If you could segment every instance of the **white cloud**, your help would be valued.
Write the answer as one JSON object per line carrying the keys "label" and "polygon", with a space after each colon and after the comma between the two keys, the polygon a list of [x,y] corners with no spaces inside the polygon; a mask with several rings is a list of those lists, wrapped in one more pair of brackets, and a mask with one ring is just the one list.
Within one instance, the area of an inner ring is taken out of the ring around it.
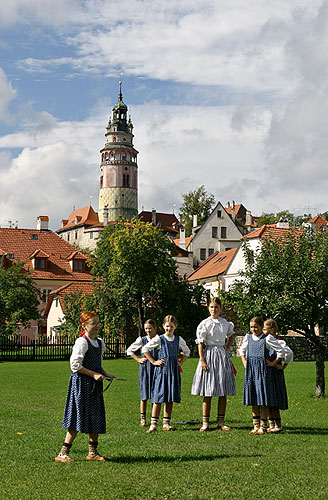
{"label": "white cloud", "polygon": [[9,104],[16,96],[16,92],[13,88],[11,84],[8,80],[6,75],[0,67],[0,121],[6,121],[10,120],[7,109]]}

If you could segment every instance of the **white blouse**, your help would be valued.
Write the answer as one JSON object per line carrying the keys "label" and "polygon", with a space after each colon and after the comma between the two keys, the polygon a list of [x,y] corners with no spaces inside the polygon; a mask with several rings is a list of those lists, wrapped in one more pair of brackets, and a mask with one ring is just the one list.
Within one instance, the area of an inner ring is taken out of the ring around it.
{"label": "white blouse", "polygon": [[[267,349],[272,349],[277,353],[277,357],[284,359],[284,353],[285,351],[283,347],[276,338],[269,334],[265,337],[266,345]],[[239,350],[240,357],[241,356],[245,356],[247,355],[248,343],[248,335],[245,335],[241,346]],[[255,336],[257,335],[252,334],[252,339],[255,341],[259,341],[260,337]]]}
{"label": "white blouse", "polygon": [[208,317],[199,324],[197,328],[196,335],[196,344],[204,343],[204,344],[209,346],[211,345],[222,346],[226,344],[226,339],[234,335],[234,324],[221,317],[217,319],[213,319],[210,317]]}
{"label": "white blouse", "polygon": [[[141,350],[143,344],[142,343],[142,337],[140,336],[129,346],[126,352],[127,355],[130,356],[134,353],[138,351],[139,349]],[[147,337],[149,342],[150,339]]]}
{"label": "white blouse", "polygon": [[[159,335],[157,335],[149,341],[142,349],[142,353],[149,352],[153,350],[154,348],[158,348],[158,350],[161,346],[161,339]],[[189,357],[190,355],[190,350],[185,341],[180,335],[179,337],[179,348],[185,356]],[[175,338],[174,334],[172,337],[165,336],[166,340],[170,342],[173,342]]]}
{"label": "white blouse", "polygon": [[[79,337],[75,342],[70,359],[70,366],[72,372],[77,372],[83,367],[82,363],[85,355],[88,349],[88,341],[83,337]],[[103,340],[100,337],[101,347],[101,354],[105,353],[106,346]],[[97,339],[88,339],[93,346],[98,348],[98,344]]]}
{"label": "white blouse", "polygon": [[279,343],[283,348],[284,350],[284,354],[283,358],[282,358],[285,364],[289,364],[293,362],[293,352],[289,346],[288,346],[284,340],[277,339]]}

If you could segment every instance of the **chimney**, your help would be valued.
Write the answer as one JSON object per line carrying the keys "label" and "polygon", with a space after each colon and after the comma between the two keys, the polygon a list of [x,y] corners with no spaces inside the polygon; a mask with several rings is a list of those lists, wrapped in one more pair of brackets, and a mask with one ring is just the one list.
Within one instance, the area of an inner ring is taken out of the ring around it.
{"label": "chimney", "polygon": [[226,207],[226,208],[230,208],[230,201],[228,201]]}
{"label": "chimney", "polygon": [[235,221],[235,202],[233,199],[232,204],[231,216],[233,221]]}
{"label": "chimney", "polygon": [[179,247],[183,249],[186,249],[185,231],[185,230],[184,226],[183,228],[182,226],[180,229],[180,236]]}
{"label": "chimney", "polygon": [[195,215],[193,215],[193,228],[198,226],[198,217],[195,213]]}
{"label": "chimney", "polygon": [[44,231],[49,231],[49,217],[47,216],[38,216],[37,219],[37,230]]}
{"label": "chimney", "polygon": [[289,229],[289,223],[286,218],[285,220],[282,216],[279,221],[276,224],[276,228],[279,229]]}
{"label": "chimney", "polygon": [[108,205],[105,205],[104,209],[103,207],[103,225],[104,227],[108,225]]}
{"label": "chimney", "polygon": [[152,223],[155,227],[156,225],[156,210],[154,209],[152,209]]}
{"label": "chimney", "polygon": [[250,230],[251,226],[251,213],[248,209],[246,212],[245,225],[248,231]]}

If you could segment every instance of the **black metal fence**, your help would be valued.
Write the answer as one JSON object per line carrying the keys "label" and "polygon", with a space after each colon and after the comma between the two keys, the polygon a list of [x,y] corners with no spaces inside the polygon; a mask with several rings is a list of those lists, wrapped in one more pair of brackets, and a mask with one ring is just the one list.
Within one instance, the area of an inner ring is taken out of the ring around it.
{"label": "black metal fence", "polygon": [[[55,342],[42,336],[39,340],[32,340],[26,337],[19,337],[15,339],[0,336],[0,361],[40,361],[69,360],[75,340],[70,338],[60,338]],[[120,339],[103,338],[107,348],[104,354],[104,359],[124,357],[126,354],[126,342]]]}

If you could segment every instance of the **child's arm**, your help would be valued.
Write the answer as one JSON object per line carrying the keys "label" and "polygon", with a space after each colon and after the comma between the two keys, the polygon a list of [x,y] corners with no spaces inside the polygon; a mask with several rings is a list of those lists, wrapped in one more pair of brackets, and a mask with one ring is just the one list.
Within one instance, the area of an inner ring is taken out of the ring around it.
{"label": "child's arm", "polygon": [[134,353],[137,351],[142,348],[142,338],[140,337],[128,347],[127,352],[126,352],[128,356],[132,357],[135,361],[141,364],[148,362],[146,361],[148,360],[144,357],[139,357]]}
{"label": "child's arm", "polygon": [[245,335],[243,339],[242,344],[239,350],[239,353],[241,357],[244,368],[246,368],[246,355],[248,348],[248,335]]}
{"label": "child's arm", "polygon": [[155,361],[153,357],[151,356],[149,352],[144,352],[144,354],[146,357],[150,362],[152,364],[155,366],[162,366],[164,363],[164,359],[162,359]]}
{"label": "child's arm", "polygon": [[208,370],[208,367],[205,361],[204,356],[204,343],[202,342],[201,341],[198,345],[198,349],[200,361],[202,368],[204,371]]}
{"label": "child's arm", "polygon": [[190,350],[185,341],[180,335],[179,337],[179,348],[181,352],[182,350],[182,355],[181,359],[178,359],[177,362],[178,366],[180,366],[181,367],[186,360],[190,355]]}
{"label": "child's arm", "polygon": [[228,338],[228,339],[227,343],[224,346],[224,347],[228,352],[233,342],[234,338],[234,334],[232,335]]}
{"label": "child's arm", "polygon": [[244,368],[246,368],[246,359],[245,355],[241,355],[241,357]]}
{"label": "child's arm", "polygon": [[86,375],[91,377],[95,380],[97,381],[101,381],[106,377],[101,373],[95,372],[84,367],[83,367],[77,371],[77,373]]}
{"label": "child's arm", "polygon": [[134,359],[136,361],[141,364],[143,364],[147,362],[147,359],[144,357],[139,357],[135,354],[134,353],[130,354],[130,357]]}

